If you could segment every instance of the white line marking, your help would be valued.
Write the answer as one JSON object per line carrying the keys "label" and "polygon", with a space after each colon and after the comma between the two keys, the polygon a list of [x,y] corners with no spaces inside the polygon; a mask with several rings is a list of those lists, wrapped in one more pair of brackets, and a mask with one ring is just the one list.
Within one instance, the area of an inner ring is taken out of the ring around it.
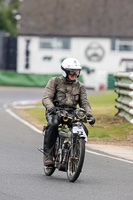
{"label": "white line marking", "polygon": [[[13,112],[9,109],[6,109],[7,114],[8,113],[13,117],[23,123],[29,127],[34,131],[42,135],[42,131],[41,131],[34,126],[29,123],[18,116]],[[89,153],[100,156],[113,159],[116,160],[128,163],[133,164],[133,161],[128,160],[120,158],[119,158],[112,156],[111,156],[104,154],[99,153],[92,151],[86,149],[86,152]]]}
{"label": "white line marking", "polygon": [[23,123],[29,127],[34,131],[40,134],[42,134],[42,131],[41,131],[37,128],[26,121],[21,118],[9,109],[6,109],[6,113],[7,112],[13,117]]}
{"label": "white line marking", "polygon": [[115,156],[111,156],[104,154],[99,153],[92,151],[90,151],[86,149],[86,152],[89,153],[100,156],[113,159],[116,160],[123,161],[121,162],[126,162],[132,164],[133,164],[133,161],[128,160],[120,158],[114,157]]}

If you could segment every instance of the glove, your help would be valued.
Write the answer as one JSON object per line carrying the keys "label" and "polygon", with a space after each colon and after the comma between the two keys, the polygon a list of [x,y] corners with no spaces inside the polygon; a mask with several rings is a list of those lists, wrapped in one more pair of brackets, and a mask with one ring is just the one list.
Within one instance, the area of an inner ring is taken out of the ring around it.
{"label": "glove", "polygon": [[48,111],[49,114],[51,115],[52,114],[56,115],[56,110],[57,112],[58,108],[54,106],[55,107],[53,107],[49,110]]}
{"label": "glove", "polygon": [[95,125],[95,118],[90,114],[88,115],[87,116],[87,120],[89,120],[89,124],[92,126],[94,123]]}

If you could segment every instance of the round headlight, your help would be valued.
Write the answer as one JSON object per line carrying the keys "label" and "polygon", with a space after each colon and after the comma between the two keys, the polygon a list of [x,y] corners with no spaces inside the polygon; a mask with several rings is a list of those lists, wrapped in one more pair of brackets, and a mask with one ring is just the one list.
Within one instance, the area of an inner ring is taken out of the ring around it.
{"label": "round headlight", "polygon": [[85,110],[81,108],[77,110],[76,113],[77,117],[80,119],[81,119],[85,118],[86,114]]}

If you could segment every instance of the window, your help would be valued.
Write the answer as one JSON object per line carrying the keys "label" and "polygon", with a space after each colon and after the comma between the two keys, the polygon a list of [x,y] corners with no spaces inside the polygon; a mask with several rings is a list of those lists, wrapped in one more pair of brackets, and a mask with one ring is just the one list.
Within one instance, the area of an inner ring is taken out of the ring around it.
{"label": "window", "polygon": [[124,39],[126,40],[122,39],[112,39],[111,42],[111,50],[114,51],[133,51],[133,40]]}
{"label": "window", "polygon": [[111,42],[111,50],[115,50],[116,46],[115,48],[116,44],[116,40],[114,39],[112,39]]}
{"label": "window", "polygon": [[40,48],[43,49],[70,49],[70,38],[53,38],[48,37],[44,38],[41,38],[40,41]]}

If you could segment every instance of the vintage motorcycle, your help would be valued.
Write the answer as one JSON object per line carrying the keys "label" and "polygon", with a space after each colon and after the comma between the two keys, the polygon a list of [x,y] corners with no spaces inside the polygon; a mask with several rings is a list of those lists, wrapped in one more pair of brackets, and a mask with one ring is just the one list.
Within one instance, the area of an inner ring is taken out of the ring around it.
{"label": "vintage motorcycle", "polygon": [[[54,153],[54,157],[55,165],[53,166],[44,166],[44,172],[46,176],[51,176],[54,172],[56,168],[57,170],[67,172],[67,176],[70,182],[75,182],[78,178],[81,172],[84,161],[85,153],[85,143],[87,140],[87,136],[84,129],[84,124],[82,124],[87,122],[87,118],[85,113],[85,109],[80,108],[78,109],[77,109],[72,113],[62,109],[60,109],[57,113],[61,120],[61,122],[58,127],[58,135],[55,146]],[[43,149],[39,149],[42,153],[43,153]],[[45,128],[44,126],[44,130],[45,132]]]}

